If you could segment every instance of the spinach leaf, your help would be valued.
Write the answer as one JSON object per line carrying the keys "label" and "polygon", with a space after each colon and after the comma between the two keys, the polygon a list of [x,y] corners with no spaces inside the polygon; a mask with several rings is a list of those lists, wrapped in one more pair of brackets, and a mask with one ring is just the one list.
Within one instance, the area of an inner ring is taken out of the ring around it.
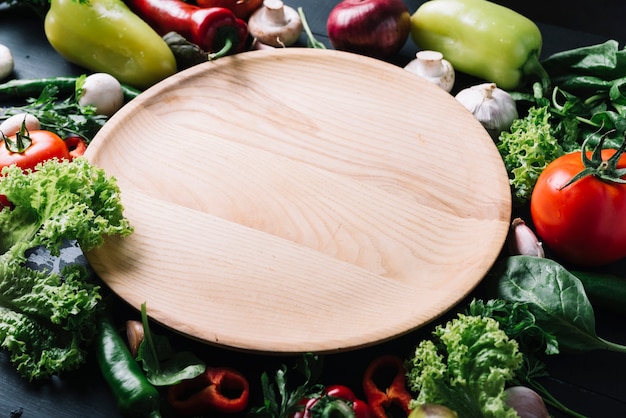
{"label": "spinach leaf", "polygon": [[[626,82],[626,49],[620,49],[617,41],[610,40],[604,43],[558,52],[548,57],[540,62],[550,77],[550,88],[545,88],[539,83],[535,83],[530,91],[510,92],[519,107],[526,108],[548,106],[550,114],[550,123],[552,127],[552,134],[566,151],[578,150],[585,139],[592,138],[591,144],[597,144],[600,137],[605,136],[607,147],[618,148],[626,132],[626,88],[623,87]],[[577,148],[573,150],[570,144],[576,144]]]}
{"label": "spinach leaf", "polygon": [[553,54],[541,62],[542,64],[552,77],[557,77],[563,74],[567,74],[573,70],[576,72],[596,75],[604,78],[608,76],[614,77],[618,74],[623,74],[626,72],[617,70],[625,68],[621,65],[625,57],[624,51],[619,49],[619,43],[615,40],[608,40],[606,42],[559,52]]}
{"label": "spinach leaf", "polygon": [[529,256],[513,256],[505,259],[495,266],[490,274],[497,279],[497,297],[509,301],[528,304],[529,309],[535,316],[538,325],[546,332],[555,336],[561,348],[574,351],[587,351],[597,349],[606,349],[626,353],[626,347],[603,339],[596,334],[594,310],[579,279],[554,260]]}

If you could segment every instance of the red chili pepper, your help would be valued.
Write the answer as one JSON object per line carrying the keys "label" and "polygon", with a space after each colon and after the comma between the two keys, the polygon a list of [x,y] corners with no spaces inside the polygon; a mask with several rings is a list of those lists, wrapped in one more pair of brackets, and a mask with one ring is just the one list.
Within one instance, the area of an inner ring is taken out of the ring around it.
{"label": "red chili pepper", "polygon": [[196,0],[196,4],[200,7],[206,8],[209,7],[225,7],[232,11],[239,18],[246,20],[249,18],[252,13],[262,6],[264,0]]}
{"label": "red chili pepper", "polygon": [[229,368],[221,367],[219,368],[207,368],[205,372],[195,378],[184,380],[177,384],[169,387],[167,397],[170,404],[177,414],[187,416],[200,415],[212,412],[227,414],[241,412],[247,407],[249,399],[249,384],[246,378],[239,372]]}
{"label": "red chili pepper", "polygon": [[405,370],[403,362],[400,358],[394,355],[384,355],[373,360],[368,366],[364,374],[363,385],[364,393],[375,418],[387,418],[393,415],[389,411],[395,408],[399,412],[403,412],[407,417],[410,413],[409,403],[413,398],[406,388],[406,381]]}
{"label": "red chili pepper", "polygon": [[248,34],[247,24],[241,19],[237,18],[231,10],[222,7],[202,8],[185,2],[181,0],[126,0],[129,7],[143,19],[157,32],[162,36],[169,32],[176,32],[192,43],[197,45],[206,52],[212,53],[211,58],[215,59],[228,54],[242,51],[245,47]]}
{"label": "red chili pepper", "polygon": [[294,414],[292,418],[332,417],[351,418],[374,418],[373,414],[368,404],[364,401],[359,399],[350,388],[342,385],[334,385],[326,387],[319,397],[303,400],[304,409]]}
{"label": "red chili pepper", "polygon": [[70,160],[80,156],[84,155],[87,147],[87,143],[81,136],[72,135],[67,137],[64,141],[69,150]]}

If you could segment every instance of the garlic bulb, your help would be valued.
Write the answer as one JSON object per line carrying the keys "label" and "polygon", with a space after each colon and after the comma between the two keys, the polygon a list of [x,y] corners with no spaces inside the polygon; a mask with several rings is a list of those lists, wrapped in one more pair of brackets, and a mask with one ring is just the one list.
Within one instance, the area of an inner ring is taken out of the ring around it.
{"label": "garlic bulb", "polygon": [[515,101],[509,93],[497,87],[495,83],[484,83],[461,90],[455,97],[464,107],[468,109],[485,128],[494,140],[497,140],[501,132],[509,129],[513,121],[518,118],[518,114]]}
{"label": "garlic bulb", "polygon": [[449,92],[452,90],[455,80],[455,72],[451,63],[444,59],[440,52],[427,50],[416,52],[416,58],[407,64],[404,69],[413,73],[425,79]]}

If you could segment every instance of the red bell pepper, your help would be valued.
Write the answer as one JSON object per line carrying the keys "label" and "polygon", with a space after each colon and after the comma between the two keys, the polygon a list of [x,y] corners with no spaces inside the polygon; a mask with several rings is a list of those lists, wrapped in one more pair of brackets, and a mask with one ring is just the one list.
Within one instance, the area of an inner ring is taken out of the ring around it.
{"label": "red bell pepper", "polygon": [[75,135],[71,135],[64,139],[65,144],[67,145],[70,157],[70,160],[80,156],[84,155],[85,151],[86,151],[87,145],[86,141],[82,137]]}
{"label": "red bell pepper", "polygon": [[206,8],[209,7],[223,7],[232,11],[237,17],[246,21],[252,13],[262,6],[264,0],[196,0],[196,4],[200,7]]}
{"label": "red bell pepper", "polygon": [[373,360],[368,366],[364,374],[363,383],[363,390],[368,403],[373,413],[375,418],[386,418],[394,415],[389,412],[394,408],[408,416],[411,411],[409,407],[409,403],[413,398],[406,388],[406,377],[404,365],[402,359],[394,355],[384,355]]}
{"label": "red bell pepper", "polygon": [[304,407],[303,410],[295,413],[291,418],[333,417],[342,418],[372,418],[374,417],[370,408],[366,402],[357,398],[357,397],[351,389],[342,385],[332,385],[325,388],[325,389],[319,397],[303,400]]}
{"label": "red bell pepper", "polygon": [[241,412],[247,407],[249,399],[249,384],[246,378],[236,370],[224,367],[217,368],[207,368],[205,372],[194,378],[185,380],[168,388],[167,398],[174,411],[179,415],[190,416],[212,413],[229,414]]}
{"label": "red bell pepper", "polygon": [[231,10],[222,7],[202,8],[185,2],[181,0],[126,0],[129,7],[143,19],[158,33],[162,36],[170,32],[176,32],[192,43],[198,45],[202,50],[211,53],[210,58],[215,59],[228,54],[242,51],[245,47],[248,35],[248,31],[246,22],[235,16]]}

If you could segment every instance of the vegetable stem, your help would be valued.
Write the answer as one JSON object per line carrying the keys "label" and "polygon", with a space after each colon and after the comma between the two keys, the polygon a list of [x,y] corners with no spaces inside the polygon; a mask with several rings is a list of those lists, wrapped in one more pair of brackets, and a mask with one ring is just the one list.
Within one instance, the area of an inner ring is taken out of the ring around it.
{"label": "vegetable stem", "polygon": [[229,36],[225,38],[225,39],[223,47],[218,51],[213,53],[208,54],[208,59],[209,61],[217,59],[222,57],[228,54],[231,50],[234,44],[231,36]]}
{"label": "vegetable stem", "polygon": [[534,390],[540,393],[545,402],[555,408],[575,418],[587,418],[586,416],[579,413],[569,408],[556,399],[543,385],[534,380],[531,380],[527,382]]}
{"label": "vegetable stem", "polygon": [[300,17],[303,26],[303,30],[304,30],[307,36],[307,44],[309,48],[326,49],[325,45],[320,42],[316,39],[309,26],[305,15],[302,7],[298,7],[298,13]]}
{"label": "vegetable stem", "polygon": [[526,74],[532,74],[537,76],[540,80],[543,91],[547,92],[549,88],[551,83],[551,79],[548,73],[543,66],[539,60],[538,53],[532,52],[523,66],[523,72]]}
{"label": "vegetable stem", "polygon": [[605,344],[607,349],[610,351],[618,352],[622,353],[626,353],[626,346],[606,340],[600,337],[598,337],[598,341],[599,340]]}
{"label": "vegetable stem", "polygon": [[149,326],[147,312],[146,301],[141,306],[141,315],[142,323],[144,330],[144,340],[147,345],[148,349],[152,352],[150,354],[154,359],[158,358],[158,354],[156,350],[155,345],[153,341]]}

